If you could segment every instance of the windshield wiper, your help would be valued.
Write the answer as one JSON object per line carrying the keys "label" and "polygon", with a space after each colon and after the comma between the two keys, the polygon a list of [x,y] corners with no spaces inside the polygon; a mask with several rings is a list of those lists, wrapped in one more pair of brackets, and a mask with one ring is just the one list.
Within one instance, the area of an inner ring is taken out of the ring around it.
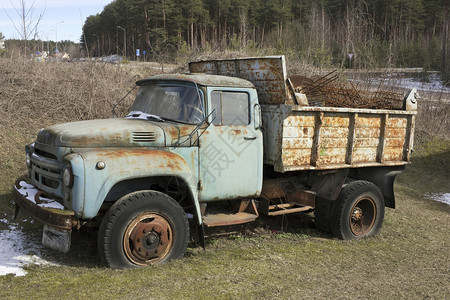
{"label": "windshield wiper", "polygon": [[137,83],[122,99],[117,102],[114,101],[113,105],[112,103],[112,116],[113,118],[117,116],[115,112],[115,108],[132,92],[136,87],[138,87]]}
{"label": "windshield wiper", "polygon": [[175,119],[167,118],[166,117],[162,117],[163,120],[172,122],[177,123],[179,123],[189,125],[196,125],[198,124],[194,124],[187,122]]}
{"label": "windshield wiper", "polygon": [[148,120],[153,119],[161,122],[165,122],[166,121],[162,118],[156,115],[145,113],[141,111],[131,111],[126,117],[126,118],[133,119],[137,119]]}

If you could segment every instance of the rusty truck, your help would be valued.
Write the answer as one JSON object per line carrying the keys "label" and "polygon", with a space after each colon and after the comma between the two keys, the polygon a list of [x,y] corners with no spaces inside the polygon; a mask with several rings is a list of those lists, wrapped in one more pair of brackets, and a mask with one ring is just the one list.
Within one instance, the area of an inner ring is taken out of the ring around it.
{"label": "rusty truck", "polygon": [[381,228],[386,207],[395,208],[394,180],[410,161],[418,94],[413,89],[402,100],[402,105],[396,109],[380,109],[314,106],[305,104],[305,95],[297,91],[287,76],[284,56],[191,62],[187,74],[159,74],[137,81],[138,90],[135,100],[126,116],[53,125],[38,132],[36,140],[25,147],[28,174],[15,182],[16,216],[20,208],[43,224],[42,245],[64,252],[69,252],[72,231],[98,219],[98,252],[103,262],[114,269],[150,265],[183,257],[192,231],[198,230],[199,244],[205,246],[204,238],[207,227],[222,226],[251,222],[261,214],[271,216],[314,211],[316,227],[341,239],[356,239],[376,235]]}

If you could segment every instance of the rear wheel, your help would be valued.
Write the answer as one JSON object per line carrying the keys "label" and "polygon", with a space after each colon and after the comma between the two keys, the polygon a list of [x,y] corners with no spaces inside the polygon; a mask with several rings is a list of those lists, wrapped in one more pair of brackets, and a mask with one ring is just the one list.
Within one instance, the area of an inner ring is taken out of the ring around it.
{"label": "rear wheel", "polygon": [[99,255],[106,264],[113,268],[122,268],[151,265],[162,263],[168,260],[181,258],[186,251],[189,235],[189,226],[185,212],[175,200],[165,194],[154,191],[145,191],[131,194],[120,199],[109,209],[102,222],[99,230],[98,243]]}
{"label": "rear wheel", "polygon": [[330,221],[332,233],[339,238],[348,240],[362,238],[375,235],[380,231],[383,222],[385,207],[383,197],[381,192],[377,186],[370,182],[364,181],[354,181],[344,186],[337,200],[332,204]]}

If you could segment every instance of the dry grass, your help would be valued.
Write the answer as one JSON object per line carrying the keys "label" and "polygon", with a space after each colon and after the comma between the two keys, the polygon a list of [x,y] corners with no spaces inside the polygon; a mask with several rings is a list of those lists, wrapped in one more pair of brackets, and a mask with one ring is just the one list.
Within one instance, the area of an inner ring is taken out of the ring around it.
{"label": "dry grass", "polygon": [[[112,104],[121,99],[141,76],[151,75],[149,69],[141,75],[132,67],[99,63],[42,63],[19,59],[0,59],[0,152],[9,154],[0,156],[0,164],[1,174],[15,173],[20,170],[24,171],[22,164],[15,163],[23,156],[24,145],[33,141],[39,129],[57,123],[72,121],[112,117]],[[133,99],[131,95],[116,109],[123,112],[127,110]]]}
{"label": "dry grass", "polygon": [[128,88],[134,84],[135,78],[117,65],[90,63],[43,63],[20,60],[0,60],[0,78],[2,87],[1,110],[5,117],[0,121],[14,121],[12,125],[21,123],[26,119],[28,124],[32,126],[48,125],[57,122],[109,117],[111,113],[112,103],[125,94]]}

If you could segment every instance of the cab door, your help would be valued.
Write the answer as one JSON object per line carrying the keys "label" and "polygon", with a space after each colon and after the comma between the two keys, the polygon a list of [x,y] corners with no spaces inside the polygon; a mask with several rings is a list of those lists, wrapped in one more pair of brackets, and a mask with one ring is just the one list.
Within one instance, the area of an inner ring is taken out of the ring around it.
{"label": "cab door", "polygon": [[208,88],[209,101],[208,106],[210,112],[215,110],[214,119],[200,139],[199,161],[200,165],[200,180],[199,201],[206,201],[243,198],[253,198],[260,193],[262,184],[263,146],[262,133],[260,129],[260,111],[255,89],[242,91],[225,88],[221,89],[214,89]]}

